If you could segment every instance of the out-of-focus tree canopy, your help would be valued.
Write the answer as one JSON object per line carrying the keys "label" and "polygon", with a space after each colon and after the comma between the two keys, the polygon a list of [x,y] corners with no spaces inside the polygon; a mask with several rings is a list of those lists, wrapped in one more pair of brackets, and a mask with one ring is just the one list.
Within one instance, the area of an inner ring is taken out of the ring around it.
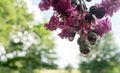
{"label": "out-of-focus tree canopy", "polygon": [[4,0],[0,0],[0,40],[2,43],[2,44],[6,45],[6,43],[8,43],[9,36],[11,32],[12,31],[14,26],[18,26],[14,28],[16,28],[16,30],[18,30],[22,27],[23,28],[21,29],[28,28],[29,21],[30,23],[33,19],[33,15],[29,13],[27,13],[27,7],[24,5],[26,5],[24,1],[23,3],[23,0],[10,0],[12,1]]}
{"label": "out-of-focus tree canopy", "polygon": [[34,22],[34,18],[32,13],[28,13],[27,10],[26,3],[23,1],[25,0],[0,0],[0,45],[1,45],[5,48],[3,53],[0,50],[0,66],[4,67],[8,67],[14,69],[22,70],[23,69],[31,69],[29,70],[40,68],[47,68],[52,69],[57,68],[57,65],[53,62],[57,59],[55,54],[56,54],[54,50],[55,45],[54,42],[54,38],[52,37],[50,32],[45,30],[45,29],[43,26],[43,24]]}
{"label": "out-of-focus tree canopy", "polygon": [[98,40],[98,43],[94,46],[93,47],[90,54],[87,58],[82,58],[80,65],[79,65],[81,73],[119,73],[120,71],[120,55],[117,45],[116,45],[113,37],[112,34],[109,34],[105,36],[104,37],[102,40]]}

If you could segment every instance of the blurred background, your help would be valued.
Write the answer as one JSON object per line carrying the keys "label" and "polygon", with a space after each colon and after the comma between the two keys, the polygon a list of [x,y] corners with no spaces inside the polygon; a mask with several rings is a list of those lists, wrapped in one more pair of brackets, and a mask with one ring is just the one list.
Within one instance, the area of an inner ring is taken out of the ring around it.
{"label": "blurred background", "polygon": [[[96,45],[95,46],[91,46],[92,48],[90,54],[86,57],[81,56],[80,51],[79,53],[79,48],[76,42],[78,36],[76,36],[74,41],[71,42],[66,39],[62,39],[58,36],[57,35],[60,31],[61,30],[57,30],[53,32],[48,31],[44,28],[44,24],[48,22],[53,13],[52,8],[50,10],[41,12],[38,7],[40,0],[0,0],[0,73],[120,73],[120,37],[120,20],[119,22],[120,16],[120,10],[111,18],[110,19],[112,23],[112,31],[108,34],[106,35],[102,38],[98,40]],[[97,3],[101,2],[101,0],[97,1],[97,0],[92,0],[92,2],[88,3],[87,4],[88,8],[92,5],[93,5],[97,2]]]}

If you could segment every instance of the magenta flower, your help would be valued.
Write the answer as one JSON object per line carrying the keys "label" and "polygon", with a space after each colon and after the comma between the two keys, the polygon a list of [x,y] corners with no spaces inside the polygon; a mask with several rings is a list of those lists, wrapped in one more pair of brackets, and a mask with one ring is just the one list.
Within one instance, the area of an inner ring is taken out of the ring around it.
{"label": "magenta flower", "polygon": [[55,11],[63,15],[67,15],[67,14],[66,10],[70,8],[71,8],[71,0],[52,0],[52,4],[51,4],[54,10]]}
{"label": "magenta flower", "polygon": [[80,14],[79,13],[76,7],[71,7],[66,10],[67,14],[68,15],[72,17],[76,17]]}
{"label": "magenta flower", "polygon": [[39,7],[41,11],[46,10],[48,10],[49,9],[51,4],[51,0],[41,0],[40,5],[39,3]]}
{"label": "magenta flower", "polygon": [[66,26],[61,30],[63,31],[59,34],[58,35],[62,38],[72,38],[70,37],[74,38],[75,34],[76,33],[72,30],[74,29],[68,26]]}
{"label": "magenta flower", "polygon": [[60,21],[59,23],[59,17],[58,17],[54,15],[53,15],[50,20],[49,23],[45,24],[46,29],[51,30],[51,31],[56,30],[59,25]]}
{"label": "magenta flower", "polygon": [[[53,7],[54,14],[53,15],[50,19],[49,23],[45,24],[46,29],[52,31],[53,31],[59,28],[62,31],[57,35],[59,36],[63,39],[68,39],[69,41],[73,41],[76,34],[78,34],[80,35],[77,41],[77,42],[80,47],[80,52],[85,55],[89,53],[90,49],[90,45],[94,45],[95,44],[97,39],[98,39],[98,36],[101,37],[106,34],[112,29],[111,27],[111,23],[109,19],[106,17],[110,16],[114,16],[112,15],[120,9],[120,0],[102,0],[102,2],[93,6],[90,7],[88,11],[85,3],[84,0],[41,0],[39,7],[42,11],[47,10],[51,7]],[[92,0],[85,0],[89,2]],[[105,15],[105,19],[103,18]],[[80,38],[82,39],[79,39]]]}
{"label": "magenta flower", "polygon": [[106,12],[106,15],[113,16],[113,13],[117,12],[120,8],[120,0],[102,0],[102,3],[101,4],[97,4],[105,8]]}
{"label": "magenta flower", "polygon": [[[87,11],[86,10],[81,13],[79,8],[78,10],[78,6],[80,5],[72,6],[71,1],[72,0],[41,0],[41,4],[40,2],[39,7],[42,10],[47,10],[51,7],[49,6],[53,7],[54,13],[54,14],[51,18],[49,22],[50,23],[45,24],[46,29],[52,31],[57,29],[57,28],[61,29],[61,33],[58,35],[62,38],[68,38],[68,39],[72,37],[73,39],[76,33],[80,35],[81,35],[81,31],[83,30],[86,35],[89,31],[94,30],[98,36],[102,37],[104,34],[108,33],[111,29],[111,23],[108,18],[107,18],[103,20],[98,20],[96,21],[94,17]],[[97,7],[104,7],[106,12],[106,16],[108,15],[112,16],[114,12],[115,12],[120,8],[119,3],[120,5],[120,0],[102,0],[102,3],[100,4],[96,4]],[[95,26],[96,22],[98,22],[98,25]],[[83,22],[84,20],[84,24]]]}
{"label": "magenta flower", "polygon": [[67,18],[63,21],[65,21],[65,25],[73,28],[75,26],[76,22],[76,17],[73,17],[71,16]]}
{"label": "magenta flower", "polygon": [[98,36],[102,37],[103,35],[108,33],[111,29],[111,23],[109,19],[107,17],[106,19],[100,20],[98,20],[98,25],[96,25],[94,31]]}

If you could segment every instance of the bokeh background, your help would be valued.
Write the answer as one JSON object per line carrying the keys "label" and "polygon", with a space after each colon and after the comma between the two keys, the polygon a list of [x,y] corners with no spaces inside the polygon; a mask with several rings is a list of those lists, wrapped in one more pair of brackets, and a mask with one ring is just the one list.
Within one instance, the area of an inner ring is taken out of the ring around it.
{"label": "bokeh background", "polygon": [[[62,39],[57,35],[60,31],[61,30],[57,30],[53,32],[48,31],[44,28],[44,24],[48,22],[53,13],[52,8],[50,10],[41,12],[39,8],[38,7],[40,0],[0,0],[0,73],[120,73],[120,37],[120,20],[119,22],[120,16],[120,10],[111,18],[110,19],[112,23],[112,31],[108,34],[106,35],[102,38],[98,40],[96,45],[92,47],[90,54],[86,57],[84,57],[80,54],[78,45],[77,45],[76,41],[78,36],[76,36],[74,41],[71,42],[66,39]],[[92,0],[92,2],[88,3],[86,2],[88,9],[92,4],[93,6],[96,2],[98,3],[102,1],[100,0]]]}

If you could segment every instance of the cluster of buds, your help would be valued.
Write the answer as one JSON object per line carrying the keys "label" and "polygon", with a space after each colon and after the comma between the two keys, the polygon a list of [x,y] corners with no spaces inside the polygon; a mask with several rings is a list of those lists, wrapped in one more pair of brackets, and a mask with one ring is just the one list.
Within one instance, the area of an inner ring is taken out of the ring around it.
{"label": "cluster of buds", "polygon": [[96,42],[98,37],[96,33],[92,32],[90,32],[87,34],[87,38],[85,39],[84,35],[83,37],[84,34],[79,37],[77,41],[77,42],[80,47],[79,49],[81,53],[85,56],[90,52],[90,46],[88,45],[94,45]]}
{"label": "cluster of buds", "polygon": [[98,37],[100,37],[100,39],[103,35],[108,33],[111,29],[111,23],[109,19],[108,20],[108,16],[112,16],[113,14],[114,13],[120,9],[120,0],[102,0],[102,3],[100,4],[96,4],[92,6],[88,9],[85,3],[85,1],[89,2],[92,0],[41,0],[39,7],[41,11],[47,10],[51,7],[53,7],[53,11],[54,11],[53,15],[50,20],[49,23],[45,24],[45,28],[48,30],[53,31],[57,29],[61,29],[61,33],[58,34],[62,39],[65,38],[71,41],[73,41],[76,34],[79,34],[79,37],[77,41],[79,46],[80,46],[80,52],[85,55],[89,53],[90,51],[90,46],[88,45],[93,45],[95,44]]}

